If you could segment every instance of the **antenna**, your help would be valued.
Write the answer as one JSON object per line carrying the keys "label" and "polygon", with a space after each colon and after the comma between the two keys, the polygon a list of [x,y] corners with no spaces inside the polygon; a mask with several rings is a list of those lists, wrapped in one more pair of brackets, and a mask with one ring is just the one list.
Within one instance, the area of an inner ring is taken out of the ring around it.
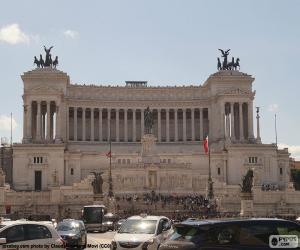
{"label": "antenna", "polygon": [[277,117],[275,112],[275,136],[276,148],[277,146]]}

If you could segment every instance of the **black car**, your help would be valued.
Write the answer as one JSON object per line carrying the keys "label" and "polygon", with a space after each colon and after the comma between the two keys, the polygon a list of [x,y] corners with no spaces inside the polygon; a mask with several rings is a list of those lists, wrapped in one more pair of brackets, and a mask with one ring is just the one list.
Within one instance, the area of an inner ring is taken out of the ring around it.
{"label": "black car", "polygon": [[300,244],[295,242],[300,240],[300,225],[291,221],[280,219],[239,219],[219,220],[187,221],[173,225],[174,231],[166,241],[160,245],[159,250],[206,250],[210,249],[247,250],[253,250],[257,249],[262,250],[269,249],[272,247],[280,248],[280,244],[284,244],[283,239],[279,239],[279,235],[289,235],[294,244],[293,248],[284,248],[287,249],[299,249]]}
{"label": "black car", "polygon": [[56,228],[56,229],[58,233],[62,238],[65,242],[67,247],[70,248],[78,247],[79,248],[86,248],[87,242],[87,232],[84,225],[83,221],[79,220],[70,219],[66,219],[61,222],[59,222]]}

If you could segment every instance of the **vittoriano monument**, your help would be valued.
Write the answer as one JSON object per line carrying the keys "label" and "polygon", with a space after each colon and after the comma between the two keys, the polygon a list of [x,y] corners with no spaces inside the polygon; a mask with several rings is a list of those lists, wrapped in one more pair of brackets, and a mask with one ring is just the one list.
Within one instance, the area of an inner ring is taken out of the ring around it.
{"label": "vittoriano monument", "polygon": [[222,49],[218,49],[221,51],[223,59],[223,63],[222,64],[219,57],[217,58],[218,62],[217,66],[218,70],[235,70],[240,69],[240,65],[239,63],[240,59],[238,57],[235,62],[234,57],[232,57],[231,63],[230,61],[229,63],[227,58],[229,54],[230,49],[226,50],[225,53]]}
{"label": "vittoriano monument", "polygon": [[146,134],[152,134],[152,130],[154,122],[153,120],[153,116],[152,112],[148,106],[146,110],[145,109],[144,117],[145,133]]}
{"label": "vittoriano monument", "polygon": [[45,57],[45,61],[43,58],[41,54],[40,55],[39,60],[35,55],[34,60],[34,64],[36,64],[37,68],[42,68],[47,67],[56,68],[58,64],[58,56],[56,56],[54,60],[52,60],[51,49],[54,47],[52,46],[47,49],[45,45],[44,48],[46,54]]}

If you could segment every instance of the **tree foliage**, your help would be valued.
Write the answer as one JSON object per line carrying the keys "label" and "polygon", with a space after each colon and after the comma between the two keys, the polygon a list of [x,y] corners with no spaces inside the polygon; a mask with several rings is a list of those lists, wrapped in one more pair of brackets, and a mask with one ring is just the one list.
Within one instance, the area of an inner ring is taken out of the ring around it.
{"label": "tree foliage", "polygon": [[291,169],[291,177],[294,184],[295,190],[300,190],[300,169]]}

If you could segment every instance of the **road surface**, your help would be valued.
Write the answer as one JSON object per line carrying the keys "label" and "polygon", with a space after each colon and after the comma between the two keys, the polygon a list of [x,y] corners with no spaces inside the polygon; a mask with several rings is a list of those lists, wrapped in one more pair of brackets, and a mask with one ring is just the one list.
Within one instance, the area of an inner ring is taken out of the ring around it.
{"label": "road surface", "polygon": [[110,232],[102,233],[97,233],[99,232],[92,233],[88,233],[87,239],[88,243],[88,245],[86,249],[106,249],[106,250],[110,249],[110,244],[112,240],[115,233],[116,232],[108,231]]}

